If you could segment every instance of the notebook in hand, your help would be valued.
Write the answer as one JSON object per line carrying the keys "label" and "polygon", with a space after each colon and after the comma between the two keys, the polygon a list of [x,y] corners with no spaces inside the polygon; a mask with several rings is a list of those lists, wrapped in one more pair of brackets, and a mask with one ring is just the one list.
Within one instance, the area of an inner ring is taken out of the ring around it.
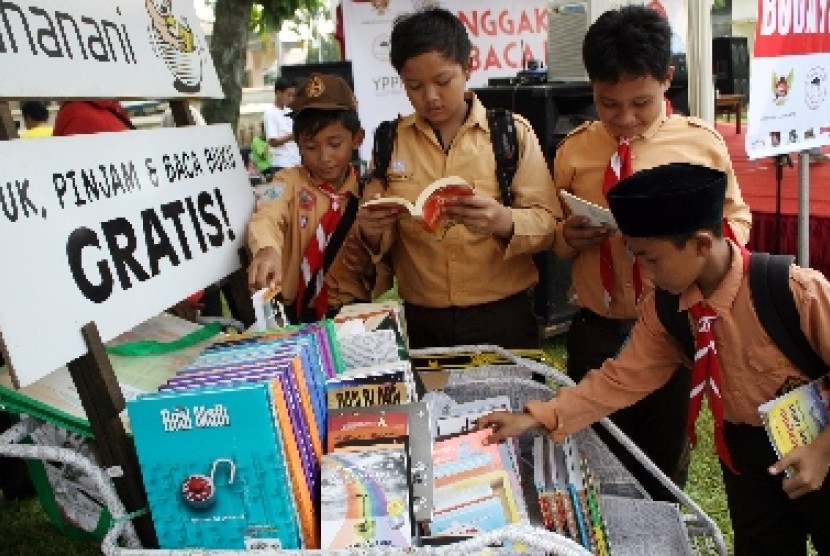
{"label": "notebook in hand", "polygon": [[617,225],[613,215],[610,210],[576,196],[566,191],[562,190],[558,193],[563,202],[568,208],[570,214],[584,216],[588,219],[589,226],[604,226],[616,230]]}

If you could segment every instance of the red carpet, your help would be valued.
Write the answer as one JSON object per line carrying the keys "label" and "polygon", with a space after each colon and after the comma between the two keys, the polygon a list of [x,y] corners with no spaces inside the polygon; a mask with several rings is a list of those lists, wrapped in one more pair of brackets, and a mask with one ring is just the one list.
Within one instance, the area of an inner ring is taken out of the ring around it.
{"label": "red carpet", "polygon": [[[753,225],[749,246],[751,250],[775,253],[797,254],[797,199],[798,163],[796,153],[792,155],[793,167],[784,166],[781,187],[781,216],[776,216],[776,201],[777,189],[775,164],[772,158],[749,160],[745,152],[744,142],[746,127],[742,126],[742,134],[736,134],[735,123],[718,123],[717,128],[726,141],[743,196],[753,213]],[[830,163],[810,164],[810,236],[809,240],[810,266],[823,272],[826,276],[830,276],[830,189],[827,185],[830,180]]]}

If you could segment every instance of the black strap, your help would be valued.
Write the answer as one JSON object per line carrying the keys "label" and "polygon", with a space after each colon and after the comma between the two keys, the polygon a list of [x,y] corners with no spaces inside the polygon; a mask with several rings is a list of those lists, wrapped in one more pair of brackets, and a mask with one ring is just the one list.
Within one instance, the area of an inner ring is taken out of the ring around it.
{"label": "black strap", "polygon": [[[325,249],[322,269],[320,271],[325,276],[333,261],[344,241],[355,220],[359,203],[359,199],[362,195],[363,183],[360,182],[358,197],[350,196],[346,207],[337,227],[333,232]],[[309,306],[314,289],[311,285],[314,279],[312,275],[309,285],[304,291],[303,299],[296,306],[298,314]]]}
{"label": "black strap", "polygon": [[666,330],[680,345],[687,357],[694,362],[694,337],[692,333],[691,324],[688,315],[688,311],[679,311],[679,295],[675,295],[665,290],[659,289],[655,289],[655,306],[658,317],[661,323]]}
{"label": "black strap", "polygon": [[781,351],[793,364],[812,379],[816,379],[830,372],[830,368],[813,349],[803,332],[800,323],[800,315],[789,285],[790,268],[794,263],[794,258],[790,255],[770,255],[766,253],[753,253],[750,260],[749,281],[754,308],[762,325],[766,332]]}
{"label": "black strap", "polygon": [[503,205],[512,207],[513,201],[511,186],[518,166],[519,152],[515,123],[511,111],[501,108],[487,109],[487,116],[490,129],[491,141],[494,152],[496,167],[496,175],[500,190]]}
{"label": "black strap", "polygon": [[373,177],[382,181],[384,188],[388,187],[388,170],[397,133],[398,119],[394,120],[382,121],[375,130],[373,142],[372,157],[374,167],[372,173]]}

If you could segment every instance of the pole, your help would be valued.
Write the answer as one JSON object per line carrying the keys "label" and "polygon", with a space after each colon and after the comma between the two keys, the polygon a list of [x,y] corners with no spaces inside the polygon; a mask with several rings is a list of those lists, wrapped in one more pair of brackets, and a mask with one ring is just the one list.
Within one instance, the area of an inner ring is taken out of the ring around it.
{"label": "pole", "polygon": [[775,225],[775,254],[781,254],[781,203],[782,193],[783,171],[785,165],[792,167],[792,161],[789,154],[778,154],[774,158],[776,169],[776,202]]}
{"label": "pole", "polygon": [[810,165],[809,150],[801,150],[799,154],[798,181],[798,215],[797,219],[798,225],[797,262],[801,267],[809,267],[809,215],[810,211],[809,202],[810,197],[809,188],[809,171]]}

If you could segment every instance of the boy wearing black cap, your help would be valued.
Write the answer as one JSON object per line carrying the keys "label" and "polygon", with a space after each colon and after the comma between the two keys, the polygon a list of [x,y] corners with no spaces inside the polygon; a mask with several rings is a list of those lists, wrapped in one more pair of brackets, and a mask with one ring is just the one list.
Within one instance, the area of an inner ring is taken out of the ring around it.
{"label": "boy wearing black cap", "polygon": [[[673,77],[671,62],[671,29],[666,19],[652,8],[632,5],[604,12],[590,27],[583,42],[583,60],[591,83],[599,121],[587,123],[574,130],[558,147],[553,168],[554,186],[603,207],[607,206],[606,193],[621,178],[635,171],[673,162],[688,162],[722,170],[728,175],[724,211],[729,230],[741,245],[748,241],[751,213],[740,193],[728,152],[720,135],[705,121],[673,113],[665,98]],[[590,227],[582,216],[570,216],[556,226],[555,255],[573,259],[570,300],[578,309],[570,325],[567,340],[567,371],[577,382],[606,359],[615,356],[628,337],[642,293],[649,288],[648,278],[631,258],[620,236],[607,227]],[[683,487],[688,463],[687,444],[684,437],[689,371],[675,374],[670,382],[635,405],[612,415],[611,419],[633,440],[665,474]],[[672,499],[670,494],[603,430],[598,432],[654,499]]]}
{"label": "boy wearing black cap", "polygon": [[[687,430],[694,441],[694,423],[705,392],[716,423],[714,438],[721,464],[735,538],[735,556],[806,554],[807,534],[820,554],[830,554],[830,481],[826,480],[830,458],[830,427],[810,445],[795,449],[778,462],[756,408],[807,379],[768,337],[757,316],[748,283],[749,252],[721,234],[726,175],[718,170],[687,164],[670,164],[639,172],[621,182],[608,193],[609,204],[629,249],[653,276],[655,286],[679,296],[679,310],[688,310],[697,345]],[[479,419],[479,426],[494,429],[488,440],[494,443],[537,427],[547,430],[556,441],[641,398],[667,382],[685,356],[682,349],[660,322],[653,292],[644,298],[630,340],[615,359],[610,359],[572,388],[563,388],[551,402],[529,401],[523,413],[494,413]],[[818,271],[791,265],[788,282],[800,317],[801,328],[813,349],[826,362],[830,362],[830,285]],[[795,477],[781,480],[786,467],[795,468]]]}
{"label": "boy wearing black cap", "polygon": [[251,289],[280,286],[290,318],[295,322],[312,322],[334,314],[343,304],[369,300],[373,267],[361,244],[356,240],[352,228],[360,195],[359,176],[351,164],[352,152],[363,142],[364,134],[356,109],[357,102],[349,86],[342,78],[332,75],[312,74],[300,88],[293,103],[293,133],[302,155],[303,165],[282,170],[275,175],[272,190],[275,200],[261,204],[253,216],[248,229],[248,245],[254,257],[247,273]]}

